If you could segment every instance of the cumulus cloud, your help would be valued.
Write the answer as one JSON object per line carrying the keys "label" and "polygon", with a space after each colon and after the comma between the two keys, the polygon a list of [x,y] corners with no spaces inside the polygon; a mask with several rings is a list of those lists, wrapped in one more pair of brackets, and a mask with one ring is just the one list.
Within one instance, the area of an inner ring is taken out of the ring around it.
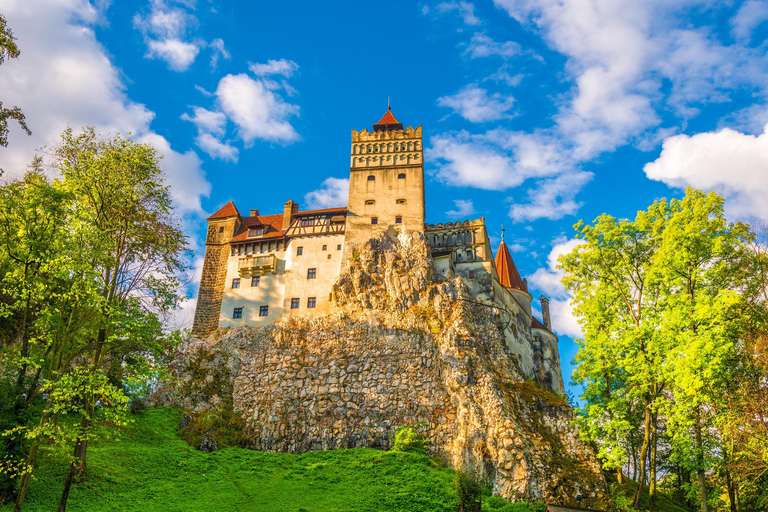
{"label": "cumulus cloud", "polygon": [[550,300],[550,308],[553,331],[557,334],[578,338],[583,337],[582,331],[574,314],[571,302],[571,296],[564,287],[561,282],[564,272],[556,267],[559,255],[569,253],[583,241],[574,239],[556,241],[547,258],[547,266],[538,269],[528,277],[529,288],[547,296]]}
{"label": "cumulus cloud", "polygon": [[307,208],[313,209],[339,207],[347,205],[349,192],[349,180],[330,177],[323,181],[320,188],[306,194],[304,199],[307,204]]}
{"label": "cumulus cloud", "polygon": [[713,132],[700,133],[692,136],[678,135],[666,139],[663,144],[661,154],[656,160],[645,165],[644,170],[648,178],[663,182],[672,187],[683,188],[690,186],[706,190],[714,190],[725,197],[727,214],[739,218],[748,218],[757,214],[764,218],[768,217],[768,180],[765,173],[768,168],[768,124],[759,136],[744,134],[728,128]]}
{"label": "cumulus cloud", "polygon": [[505,114],[511,109],[515,101],[512,96],[505,96],[499,93],[488,94],[488,91],[474,84],[470,84],[454,95],[438,98],[438,105],[450,108],[467,120],[474,123],[479,123],[498,120],[509,116]]}
{"label": "cumulus cloud", "polygon": [[299,107],[284,101],[280,95],[276,92],[274,84],[253,78],[245,74],[228,74],[220,80],[215,94],[219,105],[223,113],[237,126],[239,135],[247,147],[253,144],[254,140],[259,139],[281,143],[289,143],[298,140],[299,136],[289,121],[291,117],[298,115]]}
{"label": "cumulus cloud", "polygon": [[249,68],[252,73],[257,76],[264,77],[274,75],[280,75],[286,77],[292,76],[298,68],[298,66],[294,61],[283,59],[278,60],[270,60],[266,63],[250,63]]}
{"label": "cumulus cloud", "polygon": [[477,214],[473,204],[473,200],[453,200],[456,210],[450,210],[445,212],[450,218],[455,219],[465,219],[472,215]]}
{"label": "cumulus cloud", "polygon": [[198,40],[189,40],[189,29],[197,24],[197,18],[178,6],[169,5],[165,0],[150,0],[148,13],[143,14],[136,14],[133,21],[134,27],[142,32],[147,46],[147,57],[164,60],[173,71],[186,71],[194,61],[205,43]]}
{"label": "cumulus cloud", "polygon": [[[476,26],[482,24],[482,22],[475,14],[475,7],[472,2],[461,0],[453,0],[439,3],[434,7],[434,11],[439,14],[444,14],[454,12],[458,13],[461,17],[464,24],[472,26]],[[425,7],[423,11],[425,14],[429,12],[429,8]]]}
{"label": "cumulus cloud", "polygon": [[89,3],[76,0],[47,1],[43,0],[19,0],[4,3],[3,12],[18,39],[22,57],[5,63],[0,78],[3,102],[22,107],[33,135],[28,138],[17,126],[11,126],[9,147],[0,152],[0,167],[11,177],[22,174],[37,149],[56,142],[65,128],[92,125],[101,133],[131,132],[136,140],[152,143],[164,157],[161,161],[177,210],[183,214],[202,214],[201,197],[209,195],[210,186],[201,167],[201,163],[194,151],[177,152],[163,136],[152,131],[150,126],[154,113],[142,105],[131,100],[125,93],[125,86],[117,69],[95,37],[93,25],[101,21],[102,12]]}
{"label": "cumulus cloud", "polygon": [[181,116],[181,119],[192,122],[198,128],[198,134],[195,139],[196,144],[212,158],[218,158],[226,161],[237,162],[239,153],[238,149],[228,143],[224,143],[220,139],[225,135],[227,119],[226,115],[221,112],[208,110],[197,106],[193,108],[193,117],[186,113]]}
{"label": "cumulus cloud", "polygon": [[495,41],[484,33],[475,33],[471,39],[470,43],[467,47],[464,54],[472,58],[481,58],[493,56],[499,56],[506,59],[516,56],[522,53],[521,45],[513,41],[508,41],[500,43]]}
{"label": "cumulus cloud", "polygon": [[231,59],[231,54],[226,50],[223,39],[217,38],[211,41],[208,46],[211,48],[212,52],[211,60],[210,62],[211,68],[216,69],[218,62],[220,58],[227,60]]}
{"label": "cumulus cloud", "polygon": [[[544,218],[552,220],[559,219],[567,215],[575,215],[582,203],[576,202],[575,197],[578,191],[593,178],[593,173],[581,171],[573,171],[549,179],[540,180],[535,187],[528,189],[526,202],[516,202],[510,207],[509,216],[516,222],[522,222],[527,220]],[[513,201],[517,199],[513,197]]]}
{"label": "cumulus cloud", "polygon": [[730,22],[732,28],[731,31],[735,38],[741,41],[750,42],[754,29],[762,23],[768,20],[768,4],[762,0],[748,0],[742,4],[737,13]]}

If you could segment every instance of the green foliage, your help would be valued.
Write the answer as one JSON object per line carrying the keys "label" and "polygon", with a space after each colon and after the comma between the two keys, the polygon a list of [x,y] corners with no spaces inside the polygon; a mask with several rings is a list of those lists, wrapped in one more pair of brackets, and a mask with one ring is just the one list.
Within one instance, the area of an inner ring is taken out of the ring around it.
{"label": "green foliage", "polygon": [[[0,65],[10,58],[18,58],[21,53],[16,45],[15,39],[11,30],[7,25],[5,17],[0,14]],[[7,138],[8,134],[8,119],[16,120],[24,131],[31,136],[31,132],[28,128],[25,121],[25,117],[19,107],[14,107],[10,109],[4,108],[0,100],[0,146],[7,147],[8,142]]]}
{"label": "green foliage", "polygon": [[498,496],[489,496],[483,498],[481,512],[544,512],[546,508],[546,503],[539,501],[531,502],[527,501],[523,501],[512,503]]}
{"label": "green foliage", "polygon": [[455,475],[454,484],[459,502],[461,512],[474,512],[480,510],[482,494],[482,487],[477,477],[474,473],[470,473],[463,470],[458,470]]}
{"label": "green foliage", "polygon": [[[213,453],[203,453],[187,445],[175,432],[182,413],[171,409],[150,409],[135,418],[135,423],[123,431],[118,443],[94,440],[89,451],[89,465],[87,480],[73,484],[67,512],[98,511],[143,512],[164,511],[206,512],[214,510],[293,512],[303,509],[309,512],[354,511],[358,512],[401,511],[424,512],[455,512],[459,506],[453,486],[453,470],[436,470],[430,467],[430,458],[422,455],[366,449],[338,450],[300,454],[266,453],[230,447]],[[36,478],[31,485],[24,511],[41,512],[54,509],[61,492],[65,463],[46,449]],[[0,506],[0,511],[9,512],[13,506]],[[103,424],[99,429],[111,429]]]}
{"label": "green foliage", "polygon": [[397,429],[395,433],[393,450],[401,452],[424,454],[426,450],[427,441],[422,432],[427,426],[426,422],[420,422],[413,424],[401,424]]}
{"label": "green foliage", "polygon": [[237,446],[245,446],[247,441],[243,434],[245,427],[245,423],[241,415],[233,410],[232,398],[222,402],[221,406],[216,410],[207,411],[203,413],[190,416],[190,421],[187,426],[179,429],[181,438],[194,447],[200,449],[204,438],[215,444],[218,449]]}

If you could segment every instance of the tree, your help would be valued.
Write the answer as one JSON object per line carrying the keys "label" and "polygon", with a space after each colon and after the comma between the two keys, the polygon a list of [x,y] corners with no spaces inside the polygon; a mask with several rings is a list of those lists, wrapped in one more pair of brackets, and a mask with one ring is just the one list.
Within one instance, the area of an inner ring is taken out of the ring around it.
{"label": "tree", "polygon": [[[8,141],[8,119],[16,120],[24,131],[31,136],[31,132],[27,126],[25,117],[20,108],[15,106],[9,109],[3,107],[2,101],[0,101],[0,146],[7,147]],[[0,65],[6,60],[10,58],[18,58],[20,54],[11,30],[8,26],[4,17],[0,14]]]}

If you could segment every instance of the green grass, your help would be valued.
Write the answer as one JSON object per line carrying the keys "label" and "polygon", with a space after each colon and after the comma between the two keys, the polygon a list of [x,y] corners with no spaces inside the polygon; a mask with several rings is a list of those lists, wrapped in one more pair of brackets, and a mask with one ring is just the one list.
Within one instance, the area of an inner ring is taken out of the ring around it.
{"label": "green grass", "polygon": [[[641,510],[649,510],[661,512],[691,512],[691,509],[676,501],[666,493],[657,490],[657,496],[655,504],[651,506],[648,500],[648,486],[646,483],[641,500],[640,506]],[[625,483],[617,488],[632,502],[637,489],[637,483],[629,478],[625,478]],[[614,477],[613,482],[616,482]]]}
{"label": "green grass", "polygon": [[[417,454],[367,449],[336,450],[298,455],[260,452],[237,448],[227,448],[211,454],[202,453],[187,445],[176,433],[180,413],[172,409],[151,409],[133,417],[135,421],[117,440],[93,442],[89,449],[87,479],[73,486],[67,511],[164,511],[256,511],[260,512],[339,511],[457,511],[458,504],[453,484],[454,472],[449,469],[434,469],[429,457]],[[42,457],[24,507],[29,512],[54,510],[60,497],[67,463],[47,450]],[[2,512],[12,511],[12,505],[0,506]]]}

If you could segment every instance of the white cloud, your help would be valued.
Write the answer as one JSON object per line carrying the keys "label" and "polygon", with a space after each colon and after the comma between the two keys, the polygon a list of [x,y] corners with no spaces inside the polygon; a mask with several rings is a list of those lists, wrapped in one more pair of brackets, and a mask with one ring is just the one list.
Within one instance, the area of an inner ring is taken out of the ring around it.
{"label": "white cloud", "polygon": [[177,39],[167,39],[160,41],[151,40],[147,42],[148,48],[148,52],[147,56],[151,58],[158,58],[166,61],[171,69],[175,71],[186,71],[194,61],[200,50],[199,46],[191,43],[187,43]]}
{"label": "white cloud", "polygon": [[199,40],[188,40],[189,27],[197,25],[197,18],[179,7],[169,5],[163,0],[149,0],[149,12],[143,16],[139,14],[134,16],[134,27],[142,32],[148,49],[146,56],[163,60],[168,64],[169,68],[175,71],[186,71],[194,61],[205,43]]}
{"label": "white cloud", "polygon": [[205,152],[213,158],[218,158],[226,161],[237,162],[239,154],[239,150],[228,143],[221,142],[221,137],[225,136],[227,119],[226,114],[216,111],[211,111],[204,108],[195,106],[193,108],[194,116],[191,116],[186,113],[182,114],[181,119],[192,122],[198,128],[198,134],[195,139],[196,144]]}
{"label": "white cloud", "polygon": [[474,14],[475,7],[472,2],[461,0],[454,0],[450,1],[442,2],[435,6],[435,9],[439,14],[443,14],[455,11],[462,17],[464,24],[472,26],[480,25],[483,22]]}
{"label": "white cloud", "polygon": [[714,190],[725,197],[727,214],[739,218],[755,216],[768,217],[768,181],[766,171],[768,167],[768,124],[764,132],[758,136],[748,135],[727,128],[714,132],[700,133],[692,136],[684,135],[673,136],[664,141],[662,151],[658,159],[645,165],[644,170],[648,178],[663,182],[670,186],[681,188],[689,186],[706,190]]}
{"label": "white cloud", "polygon": [[210,133],[199,133],[195,139],[196,144],[212,158],[218,158],[222,160],[237,163],[239,155],[239,150],[235,147],[222,141]]}
{"label": "white cloud", "polygon": [[313,209],[328,208],[346,206],[348,201],[349,191],[349,180],[329,177],[322,182],[320,189],[312,191],[306,194],[304,199],[307,204],[307,209]]}
{"label": "white cloud", "polygon": [[55,143],[68,125],[76,129],[92,124],[100,134],[130,132],[136,140],[152,143],[164,157],[161,162],[178,211],[183,214],[203,214],[199,201],[211,191],[198,157],[191,151],[180,153],[172,148],[165,138],[151,130],[150,125],[155,113],[127,97],[120,72],[110,61],[104,49],[96,39],[92,25],[100,21],[101,12],[88,3],[77,0],[17,0],[3,3],[2,11],[18,39],[21,57],[3,64],[0,80],[3,101],[10,105],[18,105],[24,112],[33,135],[28,138],[17,126],[11,126],[9,146],[0,153],[0,166],[10,178],[22,174],[38,148]]}
{"label": "white cloud", "polygon": [[217,38],[210,42],[208,46],[213,50],[210,63],[211,68],[215,69],[218,64],[219,58],[223,58],[227,60],[231,59],[231,54],[226,50],[223,39]]}
{"label": "white cloud", "polygon": [[578,338],[583,337],[581,329],[573,313],[571,302],[571,296],[564,287],[561,282],[565,272],[557,268],[557,260],[560,255],[569,253],[583,241],[575,239],[557,241],[547,257],[547,266],[536,270],[533,274],[528,277],[529,288],[534,289],[550,299],[550,309],[553,331],[558,334]]}
{"label": "white cloud", "polygon": [[193,108],[194,116],[190,116],[186,113],[182,114],[181,119],[192,122],[201,132],[207,132],[219,136],[223,136],[225,132],[226,121],[227,121],[226,117],[222,112],[211,111],[204,108],[195,106]]}
{"label": "white cloud", "polygon": [[283,59],[278,60],[270,60],[266,63],[250,63],[249,68],[251,72],[260,77],[264,77],[274,75],[280,75],[286,77],[292,76],[298,68],[298,66],[294,61]]}
{"label": "white cloud", "polygon": [[481,88],[474,84],[470,84],[452,96],[445,96],[438,99],[438,105],[452,109],[470,122],[479,123],[498,120],[509,116],[505,114],[511,109],[515,101],[512,96],[505,96],[499,93],[489,94],[487,90]]}
{"label": "white cloud", "polygon": [[742,4],[737,13],[731,20],[732,33],[736,39],[747,42],[751,40],[754,29],[763,22],[768,21],[768,4],[763,0],[748,0]]}
{"label": "white cloud", "polygon": [[221,78],[215,93],[221,110],[237,125],[239,134],[248,148],[256,138],[285,144],[298,140],[299,136],[289,121],[291,117],[298,115],[300,107],[285,102],[280,95],[273,90],[273,84],[254,79],[245,74],[230,75]]}
{"label": "white cloud", "polygon": [[484,33],[475,33],[471,39],[470,43],[464,53],[471,58],[480,58],[492,56],[499,56],[506,59],[522,54],[521,46],[517,43],[513,41],[508,41],[501,43],[495,41]]}
{"label": "white cloud", "polygon": [[593,173],[581,171],[572,171],[552,178],[539,180],[536,187],[528,189],[527,194],[528,201],[523,203],[517,202],[510,207],[509,216],[516,222],[545,218],[552,220],[559,219],[567,215],[572,215],[576,213],[582,204],[575,201],[576,194],[584,185],[592,179]]}
{"label": "white cloud", "polygon": [[456,210],[450,210],[445,212],[450,218],[455,219],[465,219],[472,215],[477,214],[473,204],[473,200],[453,200]]}

